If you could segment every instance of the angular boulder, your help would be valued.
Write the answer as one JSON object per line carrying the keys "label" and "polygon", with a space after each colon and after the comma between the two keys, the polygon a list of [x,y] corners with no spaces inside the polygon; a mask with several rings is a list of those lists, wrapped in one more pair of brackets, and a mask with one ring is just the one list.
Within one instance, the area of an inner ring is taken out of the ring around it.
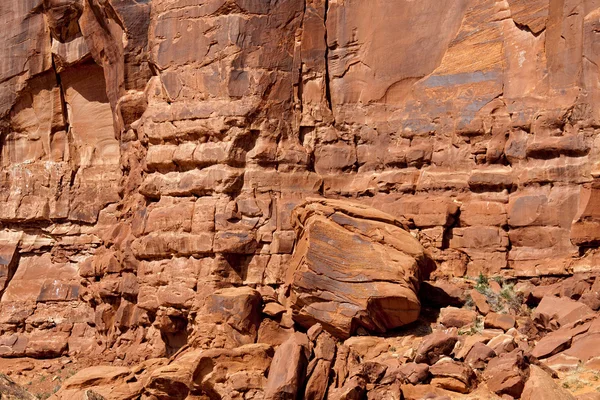
{"label": "angular boulder", "polygon": [[567,297],[558,297],[545,295],[533,314],[534,321],[539,325],[551,330],[558,324],[558,327],[567,325],[576,322],[594,314],[594,312],[590,307],[583,303],[571,299]]}
{"label": "angular boulder", "polygon": [[266,383],[264,396],[265,400],[274,400],[293,399],[297,398],[298,390],[303,386],[309,355],[309,343],[306,335],[299,333],[295,333],[285,342],[276,351],[269,369],[268,380]]}
{"label": "angular boulder", "polygon": [[477,314],[475,311],[471,310],[453,307],[446,307],[440,310],[440,315],[437,321],[446,327],[452,327],[461,328],[470,324],[474,324],[476,322]]}
{"label": "angular boulder", "polygon": [[491,360],[488,365],[483,375],[489,389],[499,396],[506,395],[516,398],[520,397],[529,375],[529,366],[523,352],[518,349],[510,353],[504,354]]}
{"label": "angular boulder", "polygon": [[416,363],[425,363],[432,365],[441,359],[443,356],[450,355],[456,344],[459,338],[456,334],[449,332],[439,331],[426,336],[420,344],[416,351],[415,360]]}
{"label": "angular boulder", "polygon": [[423,248],[398,219],[372,208],[340,200],[309,199],[292,212],[292,220],[298,239],[288,270],[286,281],[290,288],[290,305],[294,313],[294,321],[308,328],[319,321],[327,331],[340,338],[347,338],[360,327],[373,332],[382,332],[416,321],[420,311],[420,303],[417,294],[419,289],[420,273],[425,264],[425,256]]}

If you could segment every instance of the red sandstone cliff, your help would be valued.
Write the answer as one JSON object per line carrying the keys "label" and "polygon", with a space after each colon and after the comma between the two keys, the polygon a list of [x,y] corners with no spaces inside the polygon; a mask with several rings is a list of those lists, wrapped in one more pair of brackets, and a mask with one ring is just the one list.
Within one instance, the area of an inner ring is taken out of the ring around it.
{"label": "red sandstone cliff", "polygon": [[[243,357],[232,349],[250,345],[259,376],[265,375],[274,352],[257,344],[280,345],[285,339],[288,351],[328,371],[338,361],[327,355],[304,355],[310,343],[291,334],[319,322],[334,336],[345,338],[356,332],[379,333],[415,320],[419,310],[419,281],[487,276],[525,285],[555,286],[546,293],[582,301],[592,312],[600,307],[598,271],[600,142],[596,136],[600,127],[600,0],[4,0],[0,10],[0,357],[48,358],[69,356],[123,364],[170,356],[189,344],[194,350],[183,363],[197,363],[203,349],[230,351],[214,357]],[[369,208],[322,215],[322,228],[292,219],[292,210],[310,198],[346,199]],[[347,277],[344,262],[323,273],[332,264],[291,255],[299,238],[318,243],[299,246],[308,255],[338,258],[372,254]],[[579,285],[575,292],[561,289],[561,280],[569,277]],[[296,386],[321,390],[310,375]],[[378,262],[403,276],[369,270]],[[475,386],[470,375],[461,370],[461,388]],[[411,238],[392,241],[407,229],[420,243]],[[348,283],[358,279],[372,289],[358,289]],[[267,398],[279,389],[272,383],[264,389]],[[357,236],[363,240],[353,252],[349,250]],[[451,378],[437,371],[445,388]],[[332,281],[317,281],[322,274]]]}

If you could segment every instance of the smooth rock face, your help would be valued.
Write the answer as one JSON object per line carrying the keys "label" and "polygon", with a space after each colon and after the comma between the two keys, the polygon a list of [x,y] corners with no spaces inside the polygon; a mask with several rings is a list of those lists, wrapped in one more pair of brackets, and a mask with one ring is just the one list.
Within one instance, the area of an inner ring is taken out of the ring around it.
{"label": "smooth rock face", "polygon": [[317,322],[333,334],[341,338],[349,337],[359,326],[372,331],[383,332],[415,321],[419,314],[420,304],[417,295],[420,276],[424,258],[422,246],[402,226],[399,221],[374,209],[342,201],[310,199],[294,211],[293,220],[299,237],[288,270],[287,281],[291,288],[290,303],[294,311],[294,320],[307,327]]}

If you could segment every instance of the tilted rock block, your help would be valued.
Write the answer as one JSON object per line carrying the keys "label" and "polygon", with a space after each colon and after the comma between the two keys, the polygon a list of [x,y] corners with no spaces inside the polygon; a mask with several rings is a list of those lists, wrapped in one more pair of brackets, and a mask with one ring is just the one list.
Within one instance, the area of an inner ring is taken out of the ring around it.
{"label": "tilted rock block", "polygon": [[7,376],[3,374],[0,378],[0,392],[5,394],[6,398],[10,400],[17,400],[15,399],[24,400],[35,400],[37,397],[32,394],[16,383],[11,379]]}
{"label": "tilted rock block", "polygon": [[62,385],[62,389],[79,389],[94,386],[114,383],[120,379],[125,377],[131,374],[131,370],[127,367],[105,366],[96,366],[94,367],[86,368],[81,370],[71,377]]}
{"label": "tilted rock block", "polygon": [[474,324],[476,320],[477,314],[474,310],[462,309],[454,307],[445,307],[440,310],[440,315],[437,321],[446,327],[452,327],[461,328],[470,324]]}
{"label": "tilted rock block", "polygon": [[499,395],[507,394],[515,398],[519,398],[522,392],[529,373],[529,366],[521,350],[516,350],[508,354],[504,354],[491,360],[485,372],[484,377],[490,390]]}
{"label": "tilted rock block", "polygon": [[555,321],[560,327],[570,323],[576,322],[590,315],[594,314],[594,311],[586,305],[566,297],[557,297],[550,295],[545,295],[533,314],[533,319],[547,329],[552,327],[551,322]]}
{"label": "tilted rock block", "polygon": [[359,326],[375,332],[381,332],[410,323],[418,317],[420,304],[416,294],[418,290],[422,265],[425,261],[423,250],[418,241],[403,228],[401,223],[393,217],[374,209],[342,201],[309,199],[306,203],[295,209],[292,218],[299,238],[287,274],[287,282],[291,287],[290,301],[293,308],[295,321],[307,327],[319,321],[326,330],[339,337],[345,338],[351,335]]}
{"label": "tilted rock block", "polygon": [[473,386],[476,382],[476,376],[473,370],[466,364],[455,361],[448,358],[445,358],[440,360],[429,368],[429,372],[433,376],[432,385],[453,391],[463,393],[467,393],[471,391]]}
{"label": "tilted rock block", "polygon": [[538,366],[532,365],[530,368],[530,375],[523,389],[521,398],[524,400],[546,399],[557,400],[575,400],[575,396],[565,389],[559,386],[551,376]]}
{"label": "tilted rock block", "polygon": [[459,337],[453,332],[441,332],[437,332],[427,336],[419,345],[416,351],[414,362],[419,363],[425,363],[431,365],[433,365],[445,356],[450,355]]}
{"label": "tilted rock block", "polygon": [[[574,338],[587,332],[591,328],[592,322],[580,323],[582,321],[578,321],[574,324],[570,324],[563,326],[557,330],[548,334],[538,341],[535,347],[531,352],[533,356],[540,359],[549,357],[557,353],[562,352],[570,347]],[[577,354],[577,349],[574,348],[573,355]]]}
{"label": "tilted rock block", "polygon": [[144,392],[160,399],[184,399],[190,395],[201,395],[209,393],[220,398],[227,398],[235,391],[255,393],[262,398],[267,379],[266,375],[273,356],[273,349],[267,344],[249,344],[233,349],[213,349],[209,350],[191,349],[179,355],[167,365],[154,369],[148,378],[144,380]]}

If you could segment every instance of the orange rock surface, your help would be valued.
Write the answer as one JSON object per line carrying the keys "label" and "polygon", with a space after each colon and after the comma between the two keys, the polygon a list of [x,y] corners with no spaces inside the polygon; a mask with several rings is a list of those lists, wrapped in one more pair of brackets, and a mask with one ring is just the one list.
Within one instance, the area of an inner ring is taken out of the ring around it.
{"label": "orange rock surface", "polygon": [[[302,396],[309,398],[405,398],[489,389],[499,395],[569,398],[542,366],[564,372],[574,365],[596,366],[597,314],[600,307],[600,67],[600,1],[590,0],[2,0],[0,12],[0,373],[13,372],[6,359],[81,360],[81,365],[112,364],[97,382],[89,370],[63,388],[67,396],[243,398]],[[480,337],[456,346],[476,347],[471,366],[464,364],[468,349],[432,347],[413,364],[423,336]],[[367,358],[340,341],[368,334],[379,341]],[[482,370],[490,359],[506,376],[491,376],[489,388]],[[277,376],[285,367],[281,348],[291,349],[296,369]],[[326,342],[330,350],[311,354]],[[319,323],[319,332],[301,341]],[[242,373],[245,359],[254,366]]]}

